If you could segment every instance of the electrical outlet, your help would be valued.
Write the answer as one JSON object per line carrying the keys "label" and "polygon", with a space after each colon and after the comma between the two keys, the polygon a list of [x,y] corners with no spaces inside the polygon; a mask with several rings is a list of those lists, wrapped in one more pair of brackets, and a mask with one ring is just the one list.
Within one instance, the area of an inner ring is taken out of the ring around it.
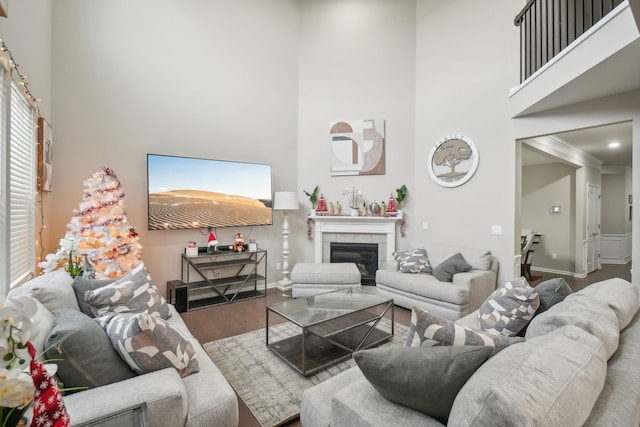
{"label": "electrical outlet", "polygon": [[552,253],[551,256],[552,259],[555,260],[557,259],[557,255],[556,253]]}

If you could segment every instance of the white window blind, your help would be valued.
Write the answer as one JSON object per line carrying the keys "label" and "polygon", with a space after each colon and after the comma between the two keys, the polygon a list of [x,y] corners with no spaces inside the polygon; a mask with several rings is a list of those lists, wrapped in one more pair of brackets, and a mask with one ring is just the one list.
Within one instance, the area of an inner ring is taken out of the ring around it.
{"label": "white window blind", "polygon": [[35,190],[35,148],[36,144],[33,108],[24,97],[16,84],[12,80],[11,89],[10,115],[9,188],[9,220],[10,284],[15,284],[34,271],[35,259],[35,202],[34,198]]}
{"label": "white window blind", "polygon": [[0,81],[0,128],[0,142],[2,146],[0,153],[0,203],[1,207],[0,230],[2,255],[0,270],[5,291],[22,281],[34,272],[35,264],[35,182],[36,170],[35,153],[36,141],[34,108],[26,99],[19,85],[10,78],[10,72],[0,66],[2,77]]}

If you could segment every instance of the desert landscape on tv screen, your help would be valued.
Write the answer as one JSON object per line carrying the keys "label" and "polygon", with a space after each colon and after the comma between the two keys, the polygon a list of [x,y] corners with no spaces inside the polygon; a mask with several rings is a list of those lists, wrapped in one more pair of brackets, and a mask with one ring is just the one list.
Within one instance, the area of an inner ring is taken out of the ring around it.
{"label": "desert landscape on tv screen", "polygon": [[271,184],[271,173],[269,165],[249,164],[210,160],[148,155],[148,230],[188,229],[212,227],[228,227],[254,225],[272,225]]}

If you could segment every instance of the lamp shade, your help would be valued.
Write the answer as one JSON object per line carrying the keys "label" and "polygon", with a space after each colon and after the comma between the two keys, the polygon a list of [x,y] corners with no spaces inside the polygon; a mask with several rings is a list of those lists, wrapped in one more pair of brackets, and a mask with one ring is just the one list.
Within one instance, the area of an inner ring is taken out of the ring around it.
{"label": "lamp shade", "polygon": [[284,191],[282,192],[276,192],[274,198],[273,210],[298,210],[299,207],[299,203],[295,192],[290,192]]}

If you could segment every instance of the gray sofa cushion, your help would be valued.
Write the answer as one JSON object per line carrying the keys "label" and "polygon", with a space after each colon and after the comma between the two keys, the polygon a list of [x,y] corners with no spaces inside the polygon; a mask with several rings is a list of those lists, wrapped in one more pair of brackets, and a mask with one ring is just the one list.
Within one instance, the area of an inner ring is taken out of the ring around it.
{"label": "gray sofa cushion", "polygon": [[479,346],[450,346],[446,347],[381,348],[362,350],[354,353],[353,358],[367,379],[381,395],[389,400],[409,407],[429,415],[445,424],[454,400],[459,390],[469,378],[492,354],[492,348]]}
{"label": "gray sofa cushion", "polygon": [[130,378],[136,375],[115,351],[104,330],[91,318],[77,310],[67,309],[62,312],[55,325],[47,338],[46,345],[47,349],[46,354],[47,359],[59,359],[57,374],[63,383],[65,388],[74,387],[97,387]]}
{"label": "gray sofa cushion", "polygon": [[404,347],[452,345],[456,345],[460,346],[464,345],[487,346],[492,347],[494,354],[512,344],[525,340],[520,337],[511,337],[500,335],[491,335],[480,331],[476,331],[465,326],[434,315],[418,307],[414,307],[412,311],[411,323]]}
{"label": "gray sofa cushion", "polygon": [[468,271],[473,267],[467,263],[464,258],[460,253],[457,253],[433,268],[432,271],[433,276],[437,278],[439,281],[446,282],[452,282],[454,274]]}
{"label": "gray sofa cushion", "polygon": [[19,287],[11,290],[8,296],[30,295],[41,302],[54,316],[58,317],[63,310],[68,308],[72,309],[79,310],[72,284],[73,280],[69,274],[65,271],[60,269],[35,277]]}
{"label": "gray sofa cushion", "polygon": [[595,283],[579,291],[580,294],[586,295],[592,298],[606,302],[609,307],[614,311],[618,320],[620,330],[624,329],[630,322],[633,317],[638,310],[639,305],[638,294],[638,288],[626,280],[617,278],[610,279]]}
{"label": "gray sofa cushion", "polygon": [[538,293],[531,287],[527,285],[514,284],[510,282],[496,290],[487,298],[478,311],[478,317],[480,326],[482,330],[493,335],[499,335],[514,336],[527,325],[527,324],[533,317],[540,304],[540,299]]}
{"label": "gray sofa cushion", "polygon": [[[365,378],[345,386],[336,393],[331,401],[331,427],[388,427],[392,426],[413,427],[431,427],[435,426],[442,427],[442,423],[423,413],[385,399]],[[312,427],[314,426],[303,422],[303,427]]]}
{"label": "gray sofa cushion", "polygon": [[525,335],[527,339],[546,334],[565,325],[574,325],[594,335],[602,341],[607,351],[607,357],[611,357],[618,347],[619,337],[619,329],[618,320],[612,309],[604,302],[590,297],[581,293],[573,293],[564,299],[562,303],[554,306],[545,312],[537,316],[530,322]]}
{"label": "gray sofa cushion", "polygon": [[490,359],[478,369],[461,390],[455,400],[450,414],[449,425],[458,426],[492,426],[496,425],[513,426],[580,426],[585,422],[603,387],[607,370],[606,350],[598,338],[574,326],[566,326],[550,333],[507,348]]}

